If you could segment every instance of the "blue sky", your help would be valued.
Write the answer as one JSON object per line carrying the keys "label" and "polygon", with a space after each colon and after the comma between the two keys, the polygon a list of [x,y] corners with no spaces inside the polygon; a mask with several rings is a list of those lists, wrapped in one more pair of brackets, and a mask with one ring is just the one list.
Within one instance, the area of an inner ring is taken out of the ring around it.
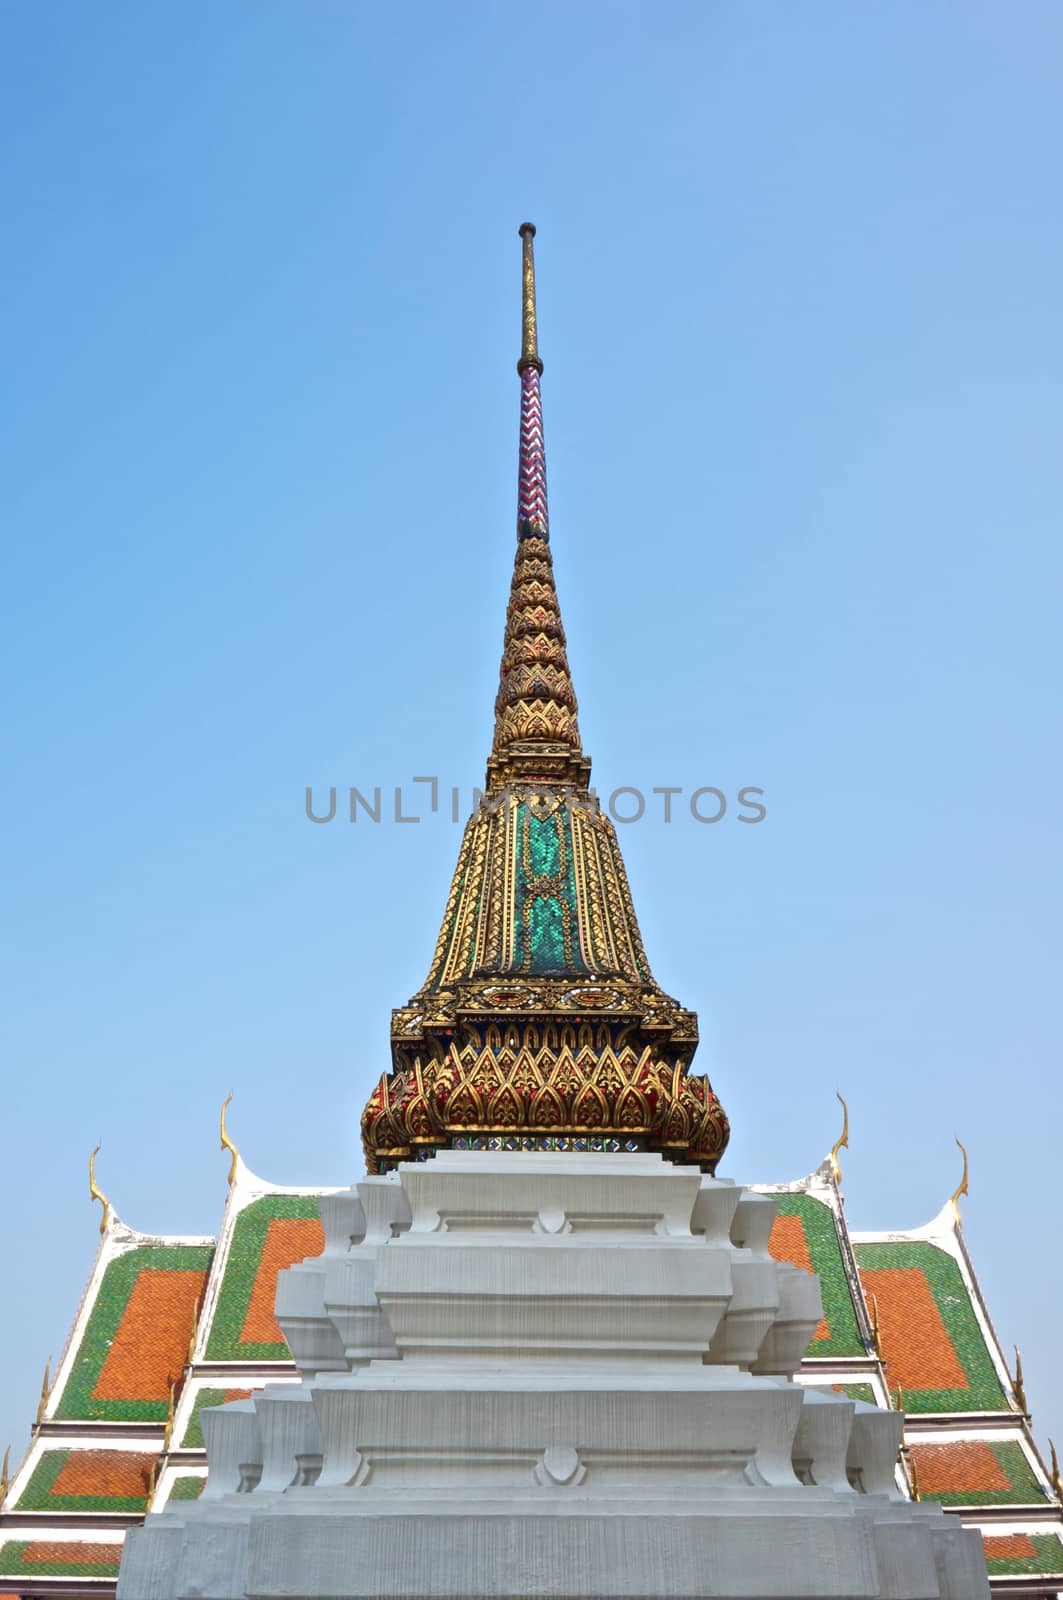
{"label": "blue sky", "polygon": [[410,826],[306,822],[305,785],[392,789],[423,773],[470,792],[487,751],[514,529],[520,220],[536,221],[553,546],[584,735],[599,785],[763,786],[769,814],[759,827],[651,815],[622,833],[637,908],[656,977],[701,1016],[701,1053],[735,1128],[725,1170],[740,1180],[785,1181],[814,1168],[838,1132],[837,1087],[852,1106],[845,1190],[854,1227],[911,1227],[933,1216],[959,1179],[958,1134],[972,1153],[967,1236],[1004,1341],[1022,1345],[1038,1436],[1063,1435],[1055,1356],[1063,1298],[1055,1257],[1059,1141],[1060,599],[1063,13],[1051,3],[425,5],[73,3],[5,8],[0,154],[6,245],[0,264],[5,403],[0,458],[6,557],[3,1009],[7,1316],[0,1331],[0,1443],[24,1447],[46,1356],[58,1355],[98,1241],[85,1163],[100,1138],[99,1178],[127,1222],[148,1231],[214,1232],[226,1193],[216,1114],[232,1088],[231,1128],[252,1168],[278,1182],[340,1184],[360,1175],[360,1106],[388,1059],[388,1018],[426,973],[459,840],[446,812]]}

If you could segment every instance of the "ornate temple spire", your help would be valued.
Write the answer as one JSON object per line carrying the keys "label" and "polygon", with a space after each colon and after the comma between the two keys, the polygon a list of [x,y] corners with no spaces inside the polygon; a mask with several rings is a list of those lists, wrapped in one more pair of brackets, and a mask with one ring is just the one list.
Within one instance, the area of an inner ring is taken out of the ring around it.
{"label": "ornate temple spire", "polygon": [[431,966],[422,988],[392,1015],[392,1070],[383,1074],[364,1111],[361,1130],[370,1173],[444,1149],[653,1150],[712,1172],[728,1140],[728,1121],[708,1081],[687,1071],[697,1045],[697,1019],[656,984],[644,951],[615,829],[589,790],[590,761],[583,753],[550,552],[533,255],[534,226],[520,226],[523,254],[520,442],[516,557],[508,607],[487,786],[466,827]]}
{"label": "ornate temple spire", "polygon": [[549,544],[549,521],[540,379],[543,367],[538,350],[533,224],[524,222],[519,229],[522,240],[522,346],[517,368],[521,384],[516,557],[504,638],[493,745],[487,773],[488,790],[496,790],[513,781],[532,778],[587,787],[591,765],[582,754],[577,717],[577,702],[571,679]]}

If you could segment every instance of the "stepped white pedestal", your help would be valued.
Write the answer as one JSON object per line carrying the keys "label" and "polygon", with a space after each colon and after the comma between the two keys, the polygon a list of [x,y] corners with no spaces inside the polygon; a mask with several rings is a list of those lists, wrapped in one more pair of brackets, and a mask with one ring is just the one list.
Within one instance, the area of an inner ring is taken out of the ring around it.
{"label": "stepped white pedestal", "polygon": [[977,1600],[989,1594],[980,1540],[931,1506],[906,1501],[895,1477],[902,1418],[840,1397],[806,1391],[791,1380],[821,1312],[817,1280],[770,1258],[766,1247],[776,1202],[650,1155],[447,1152],[322,1201],[326,1252],[281,1276],[276,1309],[304,1381],[202,1414],[211,1473],[202,1499],[153,1516],[126,1537],[118,1600],[329,1600],[535,1596],[563,1600],[678,1596],[746,1600]]}

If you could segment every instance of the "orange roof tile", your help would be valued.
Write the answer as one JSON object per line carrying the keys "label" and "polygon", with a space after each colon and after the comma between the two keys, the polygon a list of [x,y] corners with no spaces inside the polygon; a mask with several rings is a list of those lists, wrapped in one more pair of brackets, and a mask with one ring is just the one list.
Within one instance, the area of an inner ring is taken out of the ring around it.
{"label": "orange roof tile", "polygon": [[92,1391],[94,1400],[167,1400],[170,1381],[181,1375],[198,1305],[206,1282],[206,1272],[191,1270],[176,1271],[144,1269],[137,1276],[116,1333]]}
{"label": "orange roof tile", "polygon": [[880,1334],[891,1388],[899,1384],[903,1390],[967,1390],[968,1380],[947,1332],[924,1273],[918,1268],[888,1268],[862,1271],[861,1276],[869,1302],[877,1300]]}
{"label": "orange roof tile", "polygon": [[52,1541],[38,1540],[29,1542],[22,1556],[22,1564],[79,1563],[104,1566],[114,1564],[120,1547],[115,1543],[102,1544],[83,1541]]}
{"label": "orange roof tile", "polygon": [[240,1334],[240,1343],[284,1343],[284,1337],[274,1318],[277,1276],[280,1271],[306,1258],[320,1255],[324,1248],[324,1231],[317,1218],[274,1218],[269,1224],[248,1307]]}
{"label": "orange roof tile", "polygon": [[1001,1536],[983,1536],[986,1556],[987,1560],[1031,1559],[1036,1557],[1037,1551],[1029,1535],[1025,1534],[1012,1534]]}
{"label": "orange roof tile", "polygon": [[[769,1239],[769,1252],[775,1260],[790,1263],[814,1275],[814,1270],[803,1222],[799,1215],[776,1215]],[[826,1318],[822,1316],[813,1335],[813,1340],[824,1340],[830,1338],[830,1329]]]}
{"label": "orange roof tile", "polygon": [[52,1485],[51,1494],[99,1497],[140,1497],[147,1494],[151,1468],[156,1456],[129,1451],[107,1450],[72,1450]]}
{"label": "orange roof tile", "polygon": [[912,1444],[910,1452],[915,1461],[920,1494],[960,1493],[996,1490],[1007,1491],[1012,1487],[989,1443],[979,1440],[932,1444]]}

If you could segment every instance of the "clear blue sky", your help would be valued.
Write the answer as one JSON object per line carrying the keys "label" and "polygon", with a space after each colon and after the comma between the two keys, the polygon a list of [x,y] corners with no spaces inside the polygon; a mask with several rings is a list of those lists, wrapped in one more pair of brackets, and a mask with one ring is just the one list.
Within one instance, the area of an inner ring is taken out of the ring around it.
{"label": "clear blue sky", "polygon": [[232,1088],[231,1126],[251,1166],[276,1182],[343,1184],[361,1173],[358,1113],[388,1057],[388,1018],[426,973],[460,836],[444,813],[414,826],[307,823],[303,787],[394,785],[422,773],[470,789],[488,746],[514,530],[520,219],[536,221],[553,542],[583,729],[599,785],[764,786],[764,824],[643,821],[623,833],[636,904],[657,978],[702,1017],[700,1056],[734,1121],[727,1171],[740,1180],[789,1180],[814,1168],[838,1132],[837,1086],[853,1110],[846,1193],[854,1227],[911,1227],[934,1215],[959,1178],[956,1133],[972,1152],[967,1235],[1004,1340],[1022,1344],[1038,1434],[1063,1436],[1058,1370],[1060,601],[1063,14],[1057,4],[408,4],[9,4],[1,73],[4,611],[4,1317],[0,1335],[0,1443],[23,1448],[46,1356],[58,1354],[98,1241],[85,1160],[100,1137],[99,1177],[126,1221],[145,1230],[214,1232],[226,1193],[216,1114]]}

